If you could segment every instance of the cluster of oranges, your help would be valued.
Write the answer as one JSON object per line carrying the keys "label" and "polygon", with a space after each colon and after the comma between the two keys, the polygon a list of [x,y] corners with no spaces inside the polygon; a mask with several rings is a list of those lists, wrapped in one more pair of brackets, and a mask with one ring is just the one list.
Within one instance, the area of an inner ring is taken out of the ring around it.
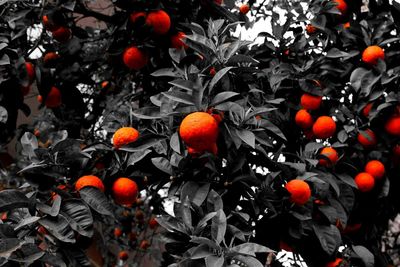
{"label": "cluster of oranges", "polygon": [[380,180],[384,177],[385,173],[385,167],[383,163],[381,161],[377,160],[370,160],[366,165],[364,171],[356,175],[355,180],[355,182],[358,188],[361,192],[367,192],[371,191],[374,187],[376,182]]}
{"label": "cluster of oranges", "polygon": [[50,16],[51,15],[44,15],[42,18],[42,22],[45,27],[45,28],[51,32],[54,39],[61,43],[65,43],[66,42],[71,38],[72,34],[71,30],[67,27],[59,25],[57,25],[54,21]]}

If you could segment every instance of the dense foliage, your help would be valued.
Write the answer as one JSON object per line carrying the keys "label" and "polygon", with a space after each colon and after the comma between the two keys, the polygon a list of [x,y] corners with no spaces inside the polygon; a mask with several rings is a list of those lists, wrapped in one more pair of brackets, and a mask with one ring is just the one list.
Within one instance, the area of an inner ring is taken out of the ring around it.
{"label": "dense foliage", "polygon": [[[232,1],[191,0],[157,1],[126,0],[104,1],[100,10],[94,2],[79,0],[42,1],[0,1],[0,140],[5,146],[15,134],[17,139],[15,163],[8,166],[2,163],[0,201],[0,266],[17,266],[23,264],[61,266],[119,265],[138,266],[282,266],[276,255],[282,249],[293,252],[295,260],[302,258],[310,266],[395,266],[396,243],[387,231],[388,221],[399,213],[400,111],[399,107],[400,4],[384,0],[356,1],[331,0],[250,2],[238,6]],[[40,114],[31,119],[33,123],[16,128],[18,109],[29,115],[30,109],[23,99],[35,96],[37,87]],[[233,33],[238,25],[249,28],[263,19],[266,26],[257,43],[242,40]],[[382,247],[382,236],[391,240]]]}

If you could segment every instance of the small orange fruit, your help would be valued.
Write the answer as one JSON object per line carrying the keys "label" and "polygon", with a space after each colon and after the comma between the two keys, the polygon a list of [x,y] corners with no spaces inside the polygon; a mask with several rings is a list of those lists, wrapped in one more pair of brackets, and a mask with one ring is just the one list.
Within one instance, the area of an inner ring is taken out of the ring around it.
{"label": "small orange fruit", "polygon": [[34,135],[38,137],[40,135],[40,131],[38,129],[34,129]]}
{"label": "small orange fruit", "polygon": [[54,23],[49,17],[48,15],[44,15],[42,18],[42,22],[45,27],[50,31],[54,31],[58,29],[60,27]]}
{"label": "small orange fruit", "polygon": [[149,221],[149,227],[150,229],[154,229],[158,227],[158,223],[156,219],[155,218],[151,218]]}
{"label": "small orange fruit", "polygon": [[129,205],[134,204],[138,195],[138,187],[136,183],[132,180],[131,179],[122,177],[123,178],[118,178],[114,183],[112,187],[112,192],[116,203],[122,205]]}
{"label": "small orange fruit", "polygon": [[45,67],[46,66],[50,66],[54,65],[54,64],[60,57],[61,56],[54,52],[49,52],[47,53],[46,53],[43,59]]}
{"label": "small orange fruit", "polygon": [[303,129],[308,129],[312,127],[313,125],[313,119],[311,115],[304,109],[300,109],[296,114],[295,119],[296,125],[297,125]]}
{"label": "small orange fruit", "polygon": [[372,160],[368,162],[365,167],[365,172],[370,174],[376,179],[382,179],[385,174],[385,167],[383,163],[381,161],[377,160]]}
{"label": "small orange fruit", "polygon": [[146,24],[152,27],[154,33],[158,35],[162,35],[166,34],[169,30],[171,25],[171,21],[169,16],[166,12],[162,10],[157,10],[159,11],[154,11],[149,13],[146,19]]}
{"label": "small orange fruit", "polygon": [[45,227],[41,226],[40,226],[37,231],[38,233],[42,235],[46,235],[47,233],[47,231]]}
{"label": "small orange fruit", "polygon": [[385,54],[382,48],[378,47],[380,46],[372,45],[374,46],[370,46],[365,49],[362,54],[362,61],[367,64],[370,65],[376,65],[378,61],[378,59],[380,59],[384,60]]}
{"label": "small orange fruit", "polygon": [[29,84],[32,84],[35,79],[36,74],[34,65],[30,62],[25,62],[25,65],[29,81]]}
{"label": "small orange fruit", "polygon": [[336,4],[336,8],[340,11],[342,15],[345,14],[346,14],[347,10],[348,7],[346,2],[343,0],[333,0]]}
{"label": "small orange fruit", "polygon": [[349,29],[350,27],[350,22],[347,22],[343,24],[343,26],[345,29]]}
{"label": "small orange fruit", "polygon": [[323,158],[319,159],[319,163],[321,166],[325,166],[329,167],[335,165],[339,158],[337,151],[334,148],[330,147],[325,147],[320,151],[320,155],[322,155],[329,159],[329,160]]}
{"label": "small orange fruit", "polygon": [[65,43],[66,42],[71,38],[71,34],[72,34],[70,29],[65,27],[59,27],[59,28],[53,31],[52,30],[52,35],[54,39],[61,43]]}
{"label": "small orange fruit", "polygon": [[385,125],[385,129],[388,134],[395,136],[400,136],[400,116],[394,116],[390,118],[389,119]]}
{"label": "small orange fruit", "polygon": [[241,13],[245,15],[246,14],[250,11],[250,6],[247,4],[242,4],[239,8],[240,13]]}
{"label": "small orange fruit", "polygon": [[285,186],[286,190],[291,194],[290,201],[298,205],[303,205],[310,199],[311,195],[311,190],[309,186],[305,181],[297,179],[296,179],[289,181]]}
{"label": "small orange fruit", "polygon": [[47,96],[45,102],[46,107],[51,108],[56,108],[60,106],[62,102],[61,99],[61,93],[59,89],[57,87],[53,86]]}
{"label": "small orange fruit", "polygon": [[123,261],[127,260],[129,256],[127,252],[123,250],[124,251],[120,251],[118,255],[118,258]]}
{"label": "small orange fruit", "polygon": [[371,102],[367,104],[362,110],[362,112],[363,116],[368,117],[371,110],[373,106],[373,102]]}
{"label": "small orange fruit", "polygon": [[44,102],[43,101],[43,97],[40,95],[37,96],[37,101],[40,103]]}
{"label": "small orange fruit", "polygon": [[114,230],[114,236],[118,238],[118,237],[122,236],[122,232],[123,233],[121,229],[118,227],[117,226]]}
{"label": "small orange fruit", "polygon": [[110,82],[108,81],[103,81],[101,84],[101,89],[108,89],[110,86]]}
{"label": "small orange fruit", "polygon": [[92,186],[97,188],[101,191],[104,192],[105,190],[104,185],[101,179],[96,176],[92,175],[86,175],[88,176],[83,176],[78,179],[75,185],[76,192],[87,186]]}
{"label": "small orange fruit", "polygon": [[375,134],[372,130],[368,129],[367,130],[359,132],[357,138],[358,142],[366,149],[374,147],[377,143],[376,135]]}
{"label": "small orange fruit", "polygon": [[300,99],[301,105],[302,107],[307,110],[315,110],[319,109],[322,101],[322,96],[316,96],[309,94],[306,93],[301,96],[301,101]]}
{"label": "small orange fruit", "polygon": [[212,150],[216,143],[218,135],[218,124],[212,115],[205,112],[193,112],[185,117],[182,121],[179,128],[179,133],[183,141],[190,147],[198,151],[208,151]]}
{"label": "small orange fruit", "polygon": [[364,172],[363,172],[356,175],[355,180],[355,182],[358,188],[361,192],[368,192],[372,190],[375,184],[375,180],[373,176],[371,174]]}
{"label": "small orange fruit", "polygon": [[327,116],[320,116],[315,122],[312,129],[314,134],[316,138],[321,139],[329,138],[333,136],[336,131],[336,124],[334,120],[331,117]]}
{"label": "small orange fruit", "polygon": [[143,250],[145,250],[149,248],[150,246],[150,245],[149,241],[145,240],[142,240],[140,244],[140,248]]}
{"label": "small orange fruit", "polygon": [[324,266],[327,267],[339,267],[341,263],[343,260],[344,259],[338,258],[337,258],[333,261],[329,262]]}
{"label": "small orange fruit", "polygon": [[136,141],[139,137],[140,134],[139,133],[135,128],[131,127],[121,127],[123,128],[119,128],[114,134],[112,139],[114,147],[117,148],[124,146]]}
{"label": "small orange fruit", "polygon": [[308,34],[312,34],[316,32],[317,30],[318,29],[314,26],[310,24],[309,23],[306,27],[306,31]]}
{"label": "small orange fruit", "polygon": [[132,13],[131,13],[130,17],[130,21],[134,24],[137,22],[142,21],[143,23],[145,22],[146,14],[145,12],[140,12],[136,11]]}
{"label": "small orange fruit", "polygon": [[216,71],[215,67],[211,67],[209,72],[211,76],[215,76],[216,72]]}
{"label": "small orange fruit", "polygon": [[172,36],[171,37],[171,47],[176,49],[180,49],[182,48],[187,49],[188,47],[183,41],[183,40],[185,37],[186,36],[184,32],[179,32]]}
{"label": "small orange fruit", "polygon": [[126,66],[131,69],[138,70],[139,70],[145,66],[146,66],[148,62],[148,58],[147,54],[138,48],[134,46],[133,46],[126,49],[123,54],[123,61]]}

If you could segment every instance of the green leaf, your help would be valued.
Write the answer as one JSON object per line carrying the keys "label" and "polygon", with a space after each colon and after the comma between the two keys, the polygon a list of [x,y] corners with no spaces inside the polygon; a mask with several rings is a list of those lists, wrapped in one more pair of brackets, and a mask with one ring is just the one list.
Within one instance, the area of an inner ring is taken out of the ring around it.
{"label": "green leaf", "polygon": [[130,155],[127,161],[127,166],[131,166],[140,161],[150,153],[151,153],[151,150],[147,149],[144,150],[135,152],[131,154]]}
{"label": "green leaf", "polygon": [[189,80],[178,79],[170,82],[168,83],[180,89],[187,90],[185,91],[192,92],[196,87],[195,83]]}
{"label": "green leaf", "polygon": [[226,100],[236,96],[240,94],[239,93],[230,91],[226,91],[218,94],[214,97],[210,104],[210,106],[214,106],[221,103],[226,101]]}
{"label": "green leaf", "polygon": [[173,68],[162,68],[164,69],[159,69],[152,73],[151,74],[152,76],[157,77],[172,77],[176,78],[181,76],[176,72],[175,72]]}
{"label": "green leaf", "polygon": [[365,267],[374,267],[375,265],[374,255],[366,248],[363,246],[352,246],[352,248],[355,254],[362,260],[365,265]]}
{"label": "green leaf", "polygon": [[236,261],[240,261],[238,262],[242,263],[240,266],[253,267],[263,267],[264,265],[255,258],[250,256],[238,255],[237,255],[232,258]]}
{"label": "green leaf", "polygon": [[25,243],[18,249],[12,253],[9,259],[9,260],[17,262],[31,264],[42,257],[45,253],[45,252],[40,249],[37,245],[30,243]]}
{"label": "green leaf", "polygon": [[186,93],[175,91],[169,91],[167,92],[163,92],[162,94],[168,98],[172,100],[177,102],[182,103],[189,105],[195,105],[192,95],[190,95]]}
{"label": "green leaf", "polygon": [[339,231],[335,226],[331,225],[328,226],[324,225],[320,225],[315,223],[312,227],[318,239],[323,250],[329,255],[333,255],[341,244],[341,236]]}
{"label": "green leaf", "polygon": [[168,174],[172,175],[173,173],[172,167],[170,163],[166,158],[160,157],[155,157],[157,158],[152,158],[151,160],[154,165],[155,166],[162,171]]}
{"label": "green leaf", "polygon": [[242,254],[245,254],[256,257],[255,253],[272,253],[276,252],[272,250],[267,247],[254,243],[243,243],[245,244],[241,244],[232,248],[231,249],[231,250]]}
{"label": "green leaf", "polygon": [[80,189],[79,193],[84,202],[86,203],[93,209],[97,212],[103,215],[113,216],[113,209],[109,201],[103,192],[102,192],[97,188],[89,186]]}
{"label": "green leaf", "polygon": [[222,267],[224,263],[224,257],[220,257],[213,255],[211,255],[205,258],[206,267]]}
{"label": "green leaf", "polygon": [[236,129],[236,133],[239,138],[248,145],[252,148],[254,149],[255,147],[255,136],[253,132],[249,130],[243,129]]}
{"label": "green leaf", "polygon": [[69,225],[68,221],[63,215],[59,214],[57,217],[53,218],[48,217],[44,218],[42,218],[39,222],[47,231],[51,233],[54,237],[63,242],[70,243],[75,243],[75,237],[74,233],[72,229]]}
{"label": "green leaf", "polygon": [[362,67],[358,67],[360,68],[356,68],[351,74],[350,78],[350,82],[353,88],[357,91],[359,90],[361,86],[361,82],[364,76],[371,72],[371,71],[368,70]]}
{"label": "green leaf", "polygon": [[62,212],[65,214],[68,221],[73,230],[77,231],[80,234],[87,237],[93,237],[93,222],[94,222],[92,214],[89,207],[81,200],[77,199],[70,199],[63,201]]}
{"label": "green leaf", "polygon": [[21,245],[22,245],[20,240],[16,238],[2,238],[4,237],[0,238],[0,257],[8,258],[11,253],[18,249]]}
{"label": "green leaf", "polygon": [[212,218],[211,233],[211,235],[213,239],[218,244],[220,244],[224,238],[226,230],[227,224],[226,217],[224,212],[221,208],[220,210],[218,210],[216,215]]}
{"label": "green leaf", "polygon": [[2,106],[0,106],[0,123],[6,123],[8,119],[8,113],[6,109]]}
{"label": "green leaf", "polygon": [[29,206],[30,200],[20,191],[12,189],[7,189],[9,190],[4,190],[0,191],[0,212],[9,211],[9,210],[21,208]]}
{"label": "green leaf", "polygon": [[209,85],[209,91],[211,92],[215,85],[219,82],[221,78],[227,74],[230,70],[234,68],[235,67],[226,67],[218,71],[212,79]]}

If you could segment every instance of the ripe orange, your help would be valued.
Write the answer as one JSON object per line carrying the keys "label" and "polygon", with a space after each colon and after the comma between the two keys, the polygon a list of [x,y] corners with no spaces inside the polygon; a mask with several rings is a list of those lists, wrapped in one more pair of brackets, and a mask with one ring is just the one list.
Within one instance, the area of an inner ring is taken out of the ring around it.
{"label": "ripe orange", "polygon": [[336,4],[336,8],[340,11],[342,15],[346,13],[347,11],[347,3],[343,0],[333,0]]}
{"label": "ripe orange", "polygon": [[340,265],[343,260],[344,259],[338,258],[337,258],[333,261],[329,262],[324,266],[327,267],[336,267],[340,266]]}
{"label": "ripe orange", "polygon": [[25,65],[29,81],[29,84],[32,84],[35,79],[36,74],[34,65],[30,62],[25,62]]}
{"label": "ripe orange", "polygon": [[245,14],[247,14],[250,10],[250,6],[247,4],[242,4],[239,8],[240,13]]}
{"label": "ripe orange", "polygon": [[179,133],[183,141],[191,148],[200,152],[213,150],[217,140],[218,134],[218,124],[212,115],[205,112],[195,112],[186,116],[182,121],[179,128]]}
{"label": "ripe orange", "polygon": [[62,102],[61,96],[61,92],[60,91],[57,87],[53,86],[47,96],[45,102],[46,107],[51,108],[56,108],[60,106]]}
{"label": "ripe orange", "polygon": [[114,230],[114,236],[118,238],[118,237],[122,236],[122,230],[120,228],[116,227]]}
{"label": "ripe orange", "polygon": [[71,38],[71,34],[72,34],[70,29],[65,27],[59,27],[59,28],[53,31],[52,30],[52,35],[54,39],[61,43],[65,43],[66,42]]}
{"label": "ripe orange", "polygon": [[378,61],[378,59],[380,59],[384,60],[385,54],[382,48],[378,47],[380,46],[372,45],[374,46],[370,46],[365,49],[362,54],[362,61],[367,64],[370,65],[376,65]]}
{"label": "ripe orange", "polygon": [[120,251],[118,255],[118,258],[123,261],[127,260],[129,256],[127,252],[123,250],[124,251]]}
{"label": "ripe orange", "polygon": [[144,22],[146,17],[146,13],[144,12],[140,12],[136,11],[132,13],[131,13],[130,17],[130,21],[134,24],[140,20]]}
{"label": "ripe orange", "polygon": [[134,204],[138,195],[138,187],[136,183],[132,180],[128,178],[125,178],[121,177],[123,178],[118,178],[114,183],[112,187],[112,192],[116,203],[122,205],[129,205]]}
{"label": "ripe orange", "polygon": [[147,54],[138,48],[134,46],[133,46],[126,49],[123,54],[123,61],[126,66],[131,69],[138,70],[144,67],[148,62],[148,58]]}
{"label": "ripe orange", "polygon": [[154,33],[158,35],[162,35],[166,34],[169,30],[171,25],[171,21],[169,16],[166,12],[162,10],[157,10],[159,11],[154,11],[149,13],[146,19],[146,24],[152,27]]}
{"label": "ripe orange", "polygon": [[373,106],[373,102],[371,102],[367,104],[362,110],[362,114],[366,117],[368,117],[371,110]]}
{"label": "ripe orange", "polygon": [[200,156],[205,152],[209,152],[215,155],[219,154],[218,153],[218,148],[216,144],[214,143],[209,148],[205,149],[198,150],[187,146],[188,154],[192,156],[192,158],[196,158]]}
{"label": "ripe orange", "polygon": [[213,108],[208,108],[207,111],[207,113],[211,114],[217,122],[218,124],[222,121],[224,117],[224,113],[222,111],[218,111]]}
{"label": "ripe orange", "polygon": [[320,116],[315,122],[312,129],[314,134],[316,138],[321,139],[332,137],[336,131],[336,124],[334,120],[331,117],[327,116]]}
{"label": "ripe orange", "polygon": [[87,186],[92,186],[97,188],[101,191],[104,192],[105,190],[104,185],[101,179],[96,176],[92,175],[86,175],[88,176],[83,176],[78,179],[75,185],[76,192]]}
{"label": "ripe orange", "polygon": [[325,147],[320,151],[320,155],[322,155],[328,158],[329,160],[323,158],[319,159],[319,163],[321,166],[325,166],[329,167],[335,165],[339,158],[337,151],[334,148],[330,147]]}
{"label": "ripe orange", "polygon": [[297,179],[296,179],[289,181],[285,186],[285,187],[290,194],[291,194],[290,201],[298,205],[303,205],[310,199],[311,195],[311,190],[309,186],[305,181]]}
{"label": "ripe orange", "polygon": [[216,72],[216,71],[215,67],[211,67],[209,72],[211,76],[215,76]]}
{"label": "ripe orange", "polygon": [[110,86],[110,82],[108,81],[103,81],[101,84],[101,89],[108,89]]}
{"label": "ripe orange", "polygon": [[44,63],[44,65],[49,66],[53,65],[60,57],[61,56],[54,52],[50,52],[46,53],[43,59]]}
{"label": "ripe orange", "polygon": [[59,26],[58,26],[50,19],[48,15],[44,15],[42,18],[42,22],[46,29],[50,30],[48,31],[53,31],[57,30]]}
{"label": "ripe orange", "polygon": [[307,110],[315,110],[319,109],[322,101],[322,96],[316,96],[309,94],[306,93],[302,95],[301,98],[300,102],[302,107]]}
{"label": "ripe orange", "polygon": [[356,175],[355,180],[355,182],[358,188],[361,192],[368,192],[372,190],[375,184],[375,180],[373,176],[371,174],[364,172],[363,172]]}
{"label": "ripe orange", "polygon": [[358,142],[366,149],[374,147],[377,143],[376,136],[374,132],[372,130],[368,129],[367,130],[359,132],[357,138]]}
{"label": "ripe orange", "polygon": [[185,37],[185,33],[183,32],[179,32],[172,36],[171,37],[171,47],[176,49],[180,49],[182,48],[187,49],[188,47],[183,41],[183,40]]}
{"label": "ripe orange", "polygon": [[306,27],[306,31],[308,34],[312,34],[316,32],[317,30],[318,29],[314,26],[310,24],[309,23]]}
{"label": "ripe orange", "polygon": [[380,161],[376,160],[372,160],[368,162],[365,167],[365,172],[370,174],[376,179],[382,179],[385,174],[385,168],[384,164]]}
{"label": "ripe orange", "polygon": [[143,250],[145,250],[150,247],[150,245],[149,241],[145,240],[142,240],[140,244],[140,248]]}
{"label": "ripe orange", "polygon": [[343,26],[345,29],[349,29],[350,27],[350,22],[346,22],[348,23],[344,23]]}
{"label": "ripe orange", "polygon": [[303,129],[308,129],[312,127],[313,125],[313,119],[311,115],[304,109],[300,109],[296,114],[295,119],[296,125],[297,125]]}
{"label": "ripe orange", "polygon": [[391,135],[398,136],[396,137],[400,136],[400,116],[394,116],[390,118],[388,118],[390,119],[386,122],[385,127],[386,132]]}
{"label": "ripe orange", "polygon": [[114,147],[117,148],[119,148],[126,145],[136,141],[139,137],[140,134],[139,133],[135,128],[131,127],[122,127],[115,132],[112,139]]}
{"label": "ripe orange", "polygon": [[158,227],[158,223],[156,219],[155,218],[151,218],[149,221],[149,227],[150,229],[154,229]]}

